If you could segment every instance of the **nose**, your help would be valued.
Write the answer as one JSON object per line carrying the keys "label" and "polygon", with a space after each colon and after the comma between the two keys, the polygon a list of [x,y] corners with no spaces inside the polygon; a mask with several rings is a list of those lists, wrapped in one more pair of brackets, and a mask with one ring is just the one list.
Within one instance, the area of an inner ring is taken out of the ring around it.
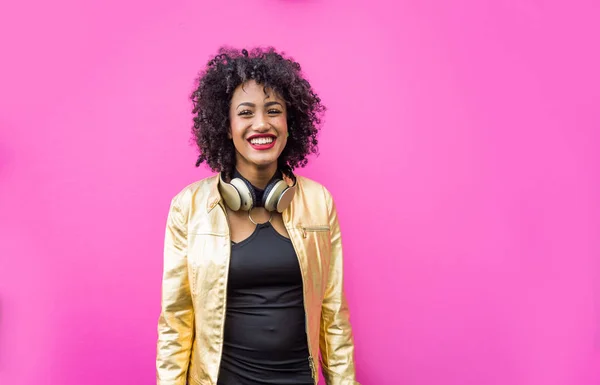
{"label": "nose", "polygon": [[268,130],[269,128],[269,126],[265,120],[261,117],[257,117],[257,118],[253,123],[253,124],[252,128],[256,131],[263,132]]}

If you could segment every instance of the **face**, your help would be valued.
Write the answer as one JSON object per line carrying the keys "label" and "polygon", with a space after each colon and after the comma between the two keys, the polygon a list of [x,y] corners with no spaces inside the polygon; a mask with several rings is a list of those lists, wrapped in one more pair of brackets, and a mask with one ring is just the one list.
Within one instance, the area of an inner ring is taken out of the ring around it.
{"label": "face", "polygon": [[233,94],[229,113],[230,119],[230,137],[233,141],[236,151],[236,166],[240,172],[254,170],[262,170],[273,172],[277,169],[277,160],[286,146],[288,130],[287,123],[287,115],[285,101],[278,95],[270,89],[264,90],[263,86],[252,80],[237,87]]}

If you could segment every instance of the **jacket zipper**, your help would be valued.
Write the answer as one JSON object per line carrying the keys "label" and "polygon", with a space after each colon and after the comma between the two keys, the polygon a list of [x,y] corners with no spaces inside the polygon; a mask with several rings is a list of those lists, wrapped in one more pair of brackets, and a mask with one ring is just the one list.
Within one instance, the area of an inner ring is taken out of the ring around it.
{"label": "jacket zipper", "polygon": [[303,238],[307,238],[307,232],[326,232],[330,231],[330,227],[328,226],[322,225],[324,226],[300,226],[301,230],[302,230]]}
{"label": "jacket zipper", "polygon": [[309,366],[311,370],[311,376],[314,381],[316,378],[316,370],[312,356],[309,355]]}

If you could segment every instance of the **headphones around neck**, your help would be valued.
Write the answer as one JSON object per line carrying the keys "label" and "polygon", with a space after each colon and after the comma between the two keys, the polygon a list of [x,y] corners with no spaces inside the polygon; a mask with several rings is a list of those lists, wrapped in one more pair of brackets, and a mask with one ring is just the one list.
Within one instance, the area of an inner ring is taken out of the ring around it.
{"label": "headphones around neck", "polygon": [[230,209],[234,211],[242,210],[248,211],[260,204],[263,207],[268,211],[275,211],[282,213],[290,204],[295,194],[296,188],[296,180],[293,176],[294,185],[290,186],[282,179],[277,177],[272,179],[266,187],[265,187],[261,202],[257,202],[257,199],[254,188],[245,178],[234,177],[228,184],[223,178],[223,173],[220,173],[219,182],[219,190],[223,198]]}

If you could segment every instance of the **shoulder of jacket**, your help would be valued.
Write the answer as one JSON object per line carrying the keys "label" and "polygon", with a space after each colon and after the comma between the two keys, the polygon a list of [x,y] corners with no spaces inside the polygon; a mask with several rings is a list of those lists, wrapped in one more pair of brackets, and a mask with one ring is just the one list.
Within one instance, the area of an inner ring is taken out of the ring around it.
{"label": "shoulder of jacket", "polygon": [[304,176],[298,176],[297,174],[296,178],[299,186],[304,194],[312,198],[325,198],[325,200],[331,200],[332,196],[330,192],[323,184],[319,182]]}
{"label": "shoulder of jacket", "polygon": [[217,182],[218,174],[216,175],[212,175],[191,183],[183,188],[172,198],[172,202],[177,204],[180,206],[185,207],[189,206],[191,202],[206,201],[206,200]]}

